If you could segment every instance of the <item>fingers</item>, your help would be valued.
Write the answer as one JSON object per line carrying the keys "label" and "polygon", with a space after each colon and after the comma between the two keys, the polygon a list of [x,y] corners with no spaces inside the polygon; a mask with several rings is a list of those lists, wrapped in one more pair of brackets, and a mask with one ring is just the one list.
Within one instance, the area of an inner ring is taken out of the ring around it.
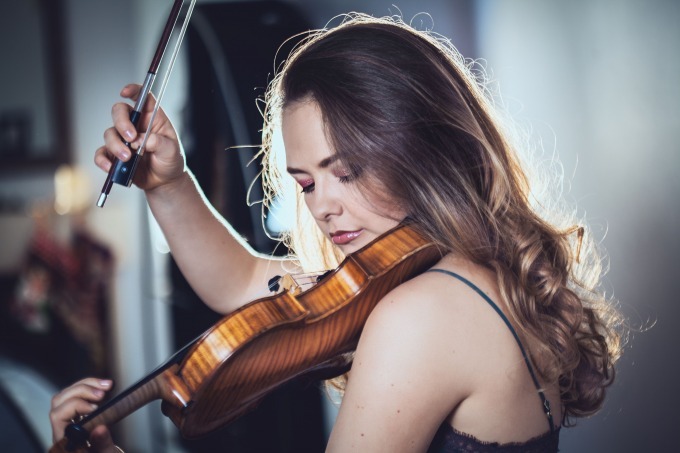
{"label": "fingers", "polygon": [[93,378],[86,378],[71,385],[53,397],[52,402],[52,407],[58,406],[70,399],[77,398],[81,398],[90,401],[99,401],[112,386],[112,382],[113,381]]}
{"label": "fingers", "polygon": [[[144,165],[140,165],[134,180],[135,184],[146,190],[169,181],[184,171],[185,162],[177,134],[172,124],[160,108],[151,128],[148,127],[156,101],[150,93],[147,102],[137,125],[134,125],[130,119],[130,115],[133,107],[124,102],[116,103],[111,110],[113,125],[104,132],[104,145],[95,151],[94,161],[97,166],[106,172],[110,171],[115,159],[125,162],[129,160],[134,152],[138,152],[147,132],[148,136],[144,150],[154,154],[154,159],[145,161]],[[134,100],[140,95],[141,86],[132,84],[124,87],[121,91],[121,96]]]}
{"label": "fingers", "polygon": [[[136,102],[138,100],[141,90],[142,85],[134,84],[128,84],[121,90],[120,94],[121,96],[132,100]],[[149,92],[146,102],[143,109],[143,112],[152,112],[156,104],[156,99],[153,93]]]}
{"label": "fingers", "polygon": [[[145,143],[144,152],[149,152],[153,153],[162,150],[170,150],[175,151],[178,146],[176,142],[172,139],[162,135],[158,134],[150,133]],[[140,139],[132,145],[134,149],[142,145],[143,137],[140,137]],[[162,153],[163,154],[167,154],[167,151]]]}
{"label": "fingers", "polygon": [[102,146],[96,150],[95,154],[94,161],[97,166],[103,170],[108,173],[112,165],[112,159],[111,155],[107,151],[106,147]]}
{"label": "fingers", "polygon": [[113,128],[109,128],[104,132],[105,145],[97,149],[94,156],[94,161],[97,166],[106,172],[109,171],[113,163],[113,159],[116,158],[123,161],[129,160],[132,152],[121,139],[117,131]]}
{"label": "fingers", "polygon": [[126,98],[133,99],[131,100],[136,100],[138,96],[141,89],[141,85],[137,84],[126,84],[122,89],[120,93],[120,96]]}
{"label": "fingers", "polygon": [[[143,114],[136,126],[130,121],[130,115],[133,107],[126,103],[116,103],[112,108],[112,116],[115,128],[118,132],[127,142],[131,142],[136,139],[140,135],[137,131],[143,131],[148,129],[152,113],[156,104],[156,100],[152,93],[149,93],[147,100],[142,111]],[[128,85],[121,90],[121,95],[136,101],[141,87],[138,85]],[[162,128],[167,121],[165,114],[162,109],[159,109],[154,124],[154,129]]]}
{"label": "fingers", "polygon": [[[96,150],[94,160],[96,165],[103,170],[108,172],[112,164],[112,158],[116,158],[123,161],[128,161],[133,151],[122,141],[116,129],[110,128],[104,132],[105,145]],[[145,151],[150,152],[154,152],[159,149],[168,148],[168,149],[177,148],[176,144],[173,140],[158,134],[150,133],[145,145]],[[141,134],[130,146],[136,152],[143,142],[144,134]]]}
{"label": "fingers", "polygon": [[137,129],[130,119],[130,112],[132,111],[132,107],[125,103],[116,103],[112,108],[111,114],[114,124],[115,131],[128,142],[132,142],[138,135]]}
{"label": "fingers", "polygon": [[112,381],[92,378],[88,378],[77,382],[63,390],[52,398],[50,414],[50,420],[52,427],[54,441],[56,442],[63,437],[65,427],[69,424],[71,420],[76,418],[80,415],[86,415],[93,411],[98,407],[97,403],[102,400],[105,394],[112,386]]}
{"label": "fingers", "polygon": [[130,149],[121,138],[117,129],[118,128],[108,128],[104,133],[105,147],[109,154],[121,160],[125,161],[129,160],[131,153]]}

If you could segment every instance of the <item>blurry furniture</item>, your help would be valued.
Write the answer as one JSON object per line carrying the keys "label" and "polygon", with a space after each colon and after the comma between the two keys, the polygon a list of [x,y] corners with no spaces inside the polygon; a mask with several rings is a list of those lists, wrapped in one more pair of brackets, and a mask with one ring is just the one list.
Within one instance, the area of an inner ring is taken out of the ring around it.
{"label": "blurry furniture", "polygon": [[30,368],[0,355],[0,451],[4,452],[41,453],[47,450],[52,444],[52,438],[48,414],[52,395],[57,392],[56,387]]}

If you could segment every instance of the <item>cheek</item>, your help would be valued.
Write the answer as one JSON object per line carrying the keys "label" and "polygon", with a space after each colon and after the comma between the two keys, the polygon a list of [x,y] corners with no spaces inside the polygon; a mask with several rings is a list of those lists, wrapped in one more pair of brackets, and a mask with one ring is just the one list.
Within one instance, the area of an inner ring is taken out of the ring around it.
{"label": "cheek", "polygon": [[356,190],[352,190],[351,200],[347,205],[354,211],[355,215],[359,216],[374,223],[381,229],[388,229],[395,226],[403,220],[406,216],[405,212],[395,201],[382,198],[375,196],[364,196],[360,194]]}

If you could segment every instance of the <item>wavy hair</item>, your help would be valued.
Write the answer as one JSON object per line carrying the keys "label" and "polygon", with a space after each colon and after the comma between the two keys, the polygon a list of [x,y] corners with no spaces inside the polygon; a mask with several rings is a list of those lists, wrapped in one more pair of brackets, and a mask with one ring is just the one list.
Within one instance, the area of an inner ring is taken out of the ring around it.
{"label": "wavy hair", "polygon": [[[598,290],[602,273],[601,258],[589,231],[578,225],[574,214],[549,203],[537,203],[526,174],[484,80],[448,41],[428,32],[417,31],[400,20],[353,14],[336,27],[311,33],[298,44],[270,84],[265,99],[262,155],[266,205],[288,189],[282,150],[276,145],[282,109],[298,101],[312,100],[317,103],[324,118],[328,140],[344,165],[367,190],[377,191],[406,211],[416,227],[441,247],[495,271],[500,292],[508,307],[508,316],[519,333],[543,382],[559,384],[565,416],[562,423],[569,424],[573,417],[589,416],[602,406],[606,389],[614,380],[614,365],[621,351],[621,319],[614,304]],[[320,232],[297,194],[297,226],[283,238],[303,267],[316,269],[336,266],[342,257]]]}

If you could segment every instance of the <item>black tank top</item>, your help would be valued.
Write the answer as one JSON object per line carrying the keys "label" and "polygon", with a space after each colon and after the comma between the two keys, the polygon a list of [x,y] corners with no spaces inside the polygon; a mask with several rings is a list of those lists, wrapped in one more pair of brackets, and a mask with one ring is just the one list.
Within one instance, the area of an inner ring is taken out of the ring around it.
{"label": "black tank top", "polygon": [[550,430],[541,436],[535,437],[525,442],[503,443],[481,441],[471,435],[457,431],[446,422],[443,423],[437,432],[429,448],[427,453],[479,452],[477,453],[497,452],[512,453],[516,452],[531,453],[558,452],[559,428],[555,429],[549,402],[541,388],[524,348],[516,332],[505,315],[493,301],[473,283],[458,274],[442,269],[431,269],[426,272],[439,272],[454,277],[467,285],[480,295],[496,312],[500,316],[515,338],[534,384],[541,402],[543,410],[546,415]]}

